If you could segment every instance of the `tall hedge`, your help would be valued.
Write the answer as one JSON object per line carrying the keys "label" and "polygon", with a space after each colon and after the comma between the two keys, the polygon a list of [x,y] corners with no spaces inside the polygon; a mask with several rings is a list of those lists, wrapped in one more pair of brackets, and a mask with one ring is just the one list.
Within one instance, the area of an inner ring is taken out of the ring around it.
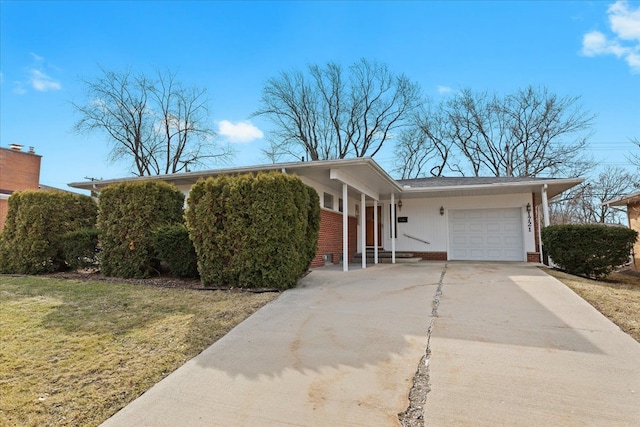
{"label": "tall hedge", "polygon": [[156,229],[153,234],[153,246],[157,253],[160,260],[166,263],[172,275],[177,277],[198,278],[197,261],[197,256],[192,242],[190,239],[188,231],[184,224],[176,224],[163,226]]}
{"label": "tall hedge", "polygon": [[222,176],[200,181],[193,186],[188,199],[186,217],[191,239],[194,243],[198,257],[198,267],[202,281],[206,285],[222,285],[244,287],[265,287],[286,289],[294,286],[310,264],[316,251],[320,214],[318,194],[296,177],[274,172],[254,175]]}
{"label": "tall hedge", "polygon": [[97,206],[90,197],[66,192],[29,190],[15,193],[8,199],[8,215],[0,239],[0,273],[37,274],[58,271],[66,268],[62,243],[64,234],[84,228],[94,227],[96,222]]}
{"label": "tall hedge", "polygon": [[101,271],[104,275],[128,278],[146,278],[156,269],[157,255],[153,247],[153,232],[160,226],[183,223],[184,196],[175,186],[159,181],[147,181],[143,182],[114,184],[103,189],[100,194],[98,221],[99,238],[102,246]]}
{"label": "tall hedge", "polygon": [[636,231],[623,227],[609,226],[602,224],[592,224],[584,225],[567,224],[546,227],[542,231],[542,239],[545,249],[555,264],[572,274],[598,278],[605,276],[616,268],[629,260],[631,249],[638,236]]}

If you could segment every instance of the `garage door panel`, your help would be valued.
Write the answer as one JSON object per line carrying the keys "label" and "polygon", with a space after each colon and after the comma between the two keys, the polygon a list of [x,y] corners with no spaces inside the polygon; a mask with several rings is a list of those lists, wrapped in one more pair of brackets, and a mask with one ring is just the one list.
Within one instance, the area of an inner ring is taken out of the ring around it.
{"label": "garage door panel", "polygon": [[488,236],[486,241],[488,245],[499,245],[502,243],[502,239],[498,236]]}
{"label": "garage door panel", "polygon": [[489,209],[455,210],[449,212],[449,224],[450,260],[490,260],[523,261],[523,238],[522,217],[521,208],[510,208],[508,209]]}
{"label": "garage door panel", "polygon": [[470,223],[469,222],[468,227],[469,232],[482,232],[484,227],[484,225],[480,223]]}

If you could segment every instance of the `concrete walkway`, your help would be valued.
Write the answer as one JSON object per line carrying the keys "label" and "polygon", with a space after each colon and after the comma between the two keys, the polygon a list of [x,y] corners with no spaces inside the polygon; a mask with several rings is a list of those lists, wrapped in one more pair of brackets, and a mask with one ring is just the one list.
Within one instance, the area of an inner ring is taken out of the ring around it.
{"label": "concrete walkway", "polygon": [[431,304],[444,263],[406,265],[383,265],[347,273],[320,269],[308,275],[298,288],[285,292],[276,300],[261,309],[204,352],[170,375],[106,422],[105,426],[398,426],[397,414],[408,407],[408,395],[417,366],[426,349]]}
{"label": "concrete walkway", "polygon": [[[399,426],[397,414],[407,408],[412,379],[429,340],[430,351],[429,368],[431,388],[425,404],[426,426],[608,425],[640,425],[640,345],[562,284],[531,265],[520,263],[489,263],[436,262],[404,265],[382,265],[346,273],[319,268],[304,279],[299,288],[286,292],[106,422],[110,426]],[[434,297],[437,315],[431,318]],[[444,275],[437,298],[438,286],[443,269]]]}
{"label": "concrete walkway", "polygon": [[551,425],[640,426],[640,345],[565,286],[533,266],[524,264],[448,263],[430,343],[432,353],[429,361],[431,390],[427,398],[425,417],[427,426],[473,425],[478,426],[546,426]]}

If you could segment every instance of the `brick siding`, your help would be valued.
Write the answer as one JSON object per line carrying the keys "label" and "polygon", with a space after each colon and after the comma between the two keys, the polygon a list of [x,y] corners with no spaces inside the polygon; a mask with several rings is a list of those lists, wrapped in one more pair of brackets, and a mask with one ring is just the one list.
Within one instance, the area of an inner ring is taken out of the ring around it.
{"label": "brick siding", "polygon": [[[318,249],[316,255],[311,264],[312,268],[324,266],[325,264],[323,257],[324,254],[331,254],[331,262],[335,264],[340,263],[340,255],[342,252],[342,220],[343,222],[342,213],[322,209],[321,214],[318,245]],[[348,237],[349,241],[348,254],[348,260],[352,259],[357,250],[357,218],[349,216],[348,221]]]}
{"label": "brick siding", "polygon": [[408,251],[412,253],[417,257],[421,257],[424,260],[445,261],[449,258],[448,257],[447,252],[420,252]]}
{"label": "brick siding", "polygon": [[[18,191],[30,189],[38,190],[40,172],[41,156],[33,153],[4,148],[0,148],[0,190]],[[0,231],[4,225],[8,208],[6,200],[0,200]]]}
{"label": "brick siding", "polygon": [[527,255],[527,262],[538,263],[540,263],[541,262],[540,257],[540,253],[538,252],[528,252]]}

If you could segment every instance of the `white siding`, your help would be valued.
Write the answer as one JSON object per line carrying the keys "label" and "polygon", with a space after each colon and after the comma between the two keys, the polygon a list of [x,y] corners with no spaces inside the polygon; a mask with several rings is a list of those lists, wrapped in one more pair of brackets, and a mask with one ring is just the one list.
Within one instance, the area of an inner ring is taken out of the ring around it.
{"label": "white siding", "polygon": [[[525,207],[527,203],[531,203],[531,193],[488,196],[451,197],[415,199],[402,199],[402,209],[398,211],[398,217],[407,217],[407,223],[398,223],[398,237],[396,243],[396,250],[401,251],[432,252],[448,252],[449,211],[469,209],[520,208],[522,213],[521,219],[524,248],[527,252],[536,252],[533,226],[530,232],[527,225],[527,213]],[[383,244],[385,249],[391,249],[391,244],[389,226],[389,200],[385,200],[382,208],[383,224]],[[405,236],[407,234],[431,242],[428,245],[419,241]],[[440,207],[444,208],[445,214],[440,216]]]}

